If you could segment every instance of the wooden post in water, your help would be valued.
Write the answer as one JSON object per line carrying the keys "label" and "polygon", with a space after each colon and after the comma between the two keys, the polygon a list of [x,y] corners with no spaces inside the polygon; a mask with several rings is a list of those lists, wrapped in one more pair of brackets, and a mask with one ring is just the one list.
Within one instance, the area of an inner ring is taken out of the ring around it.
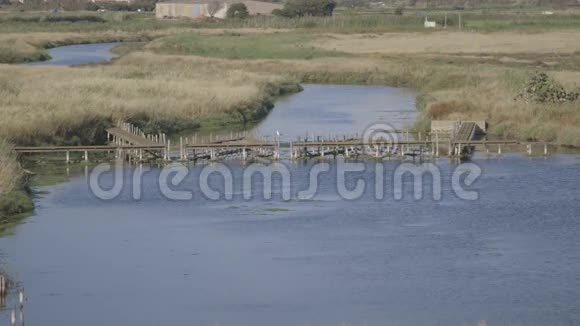
{"label": "wooden post in water", "polygon": [[437,130],[435,133],[436,142],[435,143],[435,157],[439,157],[439,138]]}
{"label": "wooden post in water", "polygon": [[180,137],[180,159],[183,160],[184,160],[185,155],[184,154],[183,141],[183,137]]}
{"label": "wooden post in water", "polygon": [[85,162],[88,162],[89,161],[88,152],[86,149],[84,152],[84,158]]}
{"label": "wooden post in water", "polygon": [[16,326],[16,311],[13,309],[11,312],[11,326]]}
{"label": "wooden post in water", "polygon": [[0,296],[5,296],[7,291],[7,288],[6,279],[4,275],[0,274]]}
{"label": "wooden post in water", "polygon": [[6,303],[7,285],[6,279],[4,275],[0,274],[0,309],[4,307]]}
{"label": "wooden post in water", "polygon": [[548,154],[548,145],[546,144],[544,144],[544,156],[547,156]]}
{"label": "wooden post in water", "polygon": [[531,144],[527,144],[527,154],[530,156],[532,156],[532,146]]}
{"label": "wooden post in water", "polygon": [[498,144],[498,155],[502,155],[502,151],[501,144]]}
{"label": "wooden post in water", "polygon": [[24,317],[24,303],[25,299],[24,295],[24,291],[21,289],[19,292],[19,313],[20,311],[19,318],[22,326],[26,325],[25,324]]}
{"label": "wooden post in water", "polygon": [[66,151],[66,163],[69,164],[70,162],[70,152],[68,151]]}
{"label": "wooden post in water", "polygon": [[451,140],[449,140],[448,145],[448,156],[450,156],[451,158],[453,150]]}

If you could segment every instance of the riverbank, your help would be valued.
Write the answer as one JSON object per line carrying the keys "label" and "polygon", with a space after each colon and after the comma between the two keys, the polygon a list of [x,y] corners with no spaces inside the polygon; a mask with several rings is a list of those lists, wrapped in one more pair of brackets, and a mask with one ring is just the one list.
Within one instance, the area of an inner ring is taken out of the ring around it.
{"label": "riverbank", "polygon": [[0,228],[5,225],[10,223],[17,219],[19,215],[27,213],[33,210],[34,206],[27,190],[28,186],[24,171],[16,159],[16,155],[12,150],[11,145],[6,141],[0,138]]}
{"label": "riverbank", "polygon": [[[217,60],[231,67],[242,66],[249,71],[293,76],[304,82],[313,83],[369,84],[410,87],[421,93],[417,101],[421,116],[415,126],[419,131],[429,131],[431,119],[446,120],[488,120],[493,136],[529,141],[543,141],[572,146],[580,146],[580,113],[577,109],[579,101],[530,101],[520,96],[539,72],[546,72],[550,79],[536,91],[542,92],[562,86],[564,90],[575,93],[580,85],[580,71],[576,44],[567,45],[571,35],[580,37],[580,31],[570,31],[523,35],[502,32],[491,35],[470,35],[474,39],[487,40],[485,44],[453,43],[454,37],[466,37],[465,33],[374,34],[354,35],[285,33],[282,38],[291,41],[283,44],[270,35],[246,35],[231,33],[201,36],[194,32],[160,38],[150,43],[145,49],[159,54],[186,56],[205,56],[209,62]],[[424,42],[432,37],[434,41],[443,39],[447,44],[442,48],[433,48]],[[526,60],[518,50],[522,38],[529,41]],[[560,47],[558,60],[554,62],[553,53],[547,49]],[[497,54],[499,47],[504,47],[509,54]],[[538,42],[545,37],[548,45]],[[507,47],[507,41],[515,43]]]}
{"label": "riverbank", "polygon": [[[104,23],[91,22],[80,26],[76,33],[64,24],[40,22],[30,23],[27,34],[10,31],[21,21],[1,22],[10,28],[0,33],[1,44],[15,53],[26,53],[15,61],[32,59],[46,47],[64,44],[125,40],[138,40],[137,46],[125,46],[118,50],[124,55],[109,65],[75,67],[21,67],[0,65],[0,105],[4,119],[0,123],[0,136],[20,145],[57,145],[98,144],[104,137],[104,130],[115,121],[125,119],[149,133],[163,132],[169,134],[186,130],[244,124],[259,120],[268,114],[276,97],[300,90],[299,82],[378,85],[413,88],[418,91],[417,107],[421,114],[415,125],[416,130],[428,132],[431,119],[461,119],[488,120],[492,136],[532,141],[554,142],[563,145],[580,146],[580,113],[577,109],[578,102],[544,102],[530,101],[519,96],[537,71],[546,72],[552,79],[548,86],[563,84],[567,90],[574,90],[580,83],[580,69],[577,45],[567,40],[580,36],[576,29],[541,31],[523,34],[502,32],[488,34],[450,32],[376,33],[372,28],[360,34],[335,34],[333,28],[259,29],[222,30],[226,23],[218,23],[210,29],[191,31],[182,22],[153,22],[136,16],[121,16],[118,21],[111,19]],[[40,32],[39,28],[46,25],[49,32]]]}
{"label": "riverbank", "polygon": [[243,71],[240,67],[233,69],[221,62],[210,62],[197,58],[179,58],[141,53],[136,53],[118,59],[111,65],[76,67],[28,67],[0,66],[1,104],[4,118],[0,123],[0,136],[20,145],[61,144],[65,145],[84,144],[95,144],[102,138],[105,128],[115,121],[122,120],[134,123],[147,132],[158,132],[171,133],[186,129],[193,129],[205,124],[247,123],[262,118],[271,108],[277,96],[301,90],[297,80],[288,76]]}
{"label": "riverbank", "polygon": [[162,35],[166,35],[172,32],[167,31],[159,32],[128,32],[106,31],[104,32],[78,33],[71,32],[55,33],[38,32],[32,33],[16,33],[0,34],[0,63],[13,64],[20,63],[24,63],[49,60],[50,56],[46,50],[61,46],[83,44],[107,43],[118,42],[146,42]]}
{"label": "riverbank", "polygon": [[[273,107],[274,100],[283,95],[300,91],[301,87],[295,78],[264,73],[248,72],[239,67],[235,69],[227,68],[218,62],[210,63],[194,58],[175,59],[171,57],[142,53],[135,53],[116,60],[113,64],[77,67],[0,65],[0,105],[3,118],[0,122],[0,139],[5,145],[0,154],[5,163],[0,180],[0,187],[4,188],[0,207],[3,217],[11,216],[30,210],[30,199],[23,184],[18,186],[24,175],[7,143],[22,145],[74,145],[103,144],[106,138],[105,129],[120,120],[131,122],[147,133],[164,133],[171,134],[186,130],[218,128],[224,126],[251,124],[265,117]],[[132,52],[134,48],[126,47],[120,51]]]}

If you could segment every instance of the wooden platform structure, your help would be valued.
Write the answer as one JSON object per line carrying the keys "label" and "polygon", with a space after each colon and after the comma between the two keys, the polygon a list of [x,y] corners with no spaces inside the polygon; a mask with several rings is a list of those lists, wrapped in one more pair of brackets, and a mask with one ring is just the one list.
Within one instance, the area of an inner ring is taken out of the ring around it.
{"label": "wooden platform structure", "polygon": [[178,148],[172,145],[166,135],[162,133],[154,135],[147,134],[138,128],[128,123],[120,122],[116,126],[107,129],[107,145],[69,146],[16,147],[13,149],[18,153],[24,154],[29,153],[65,153],[65,159],[66,163],[71,163],[71,153],[83,152],[82,161],[89,162],[89,153],[105,153],[114,154],[114,159],[122,159],[133,162],[140,162],[161,160],[166,161],[178,160],[182,161],[215,160],[227,157],[237,157],[246,158],[250,155],[280,159],[279,146],[273,143],[261,141],[250,141],[238,134],[231,133],[231,138],[216,137],[215,141],[207,143],[198,144],[195,137],[189,138],[180,138]]}
{"label": "wooden platform structure", "polygon": [[[123,159],[131,162],[164,161],[193,161],[216,160],[229,158],[246,159],[252,157],[263,157],[281,160],[282,153],[288,153],[290,159],[296,159],[331,156],[384,158],[385,157],[421,157],[440,157],[441,148],[447,148],[449,158],[469,158],[478,146],[483,146],[489,154],[491,146],[496,146],[498,155],[502,153],[502,146],[525,144],[527,153],[531,156],[533,146],[539,143],[522,142],[511,140],[490,140],[480,139],[483,133],[477,122],[458,122],[451,125],[452,129],[447,136],[440,131],[425,135],[418,133],[412,133],[407,130],[398,130],[393,132],[402,135],[403,140],[390,140],[382,139],[364,140],[352,135],[339,137],[307,137],[294,141],[281,143],[279,139],[274,142],[251,137],[245,133],[231,133],[229,138],[218,138],[208,142],[198,143],[196,137],[180,137],[176,145],[172,146],[171,141],[163,134],[149,135],[131,124],[119,122],[117,126],[107,129],[107,145],[93,146],[56,146],[34,147],[14,147],[17,153],[65,153],[65,159],[67,163],[71,162],[71,153],[82,152],[82,160],[88,162],[90,153],[101,152],[113,154],[115,159]],[[548,154],[548,143],[541,143],[544,147],[544,155]]]}

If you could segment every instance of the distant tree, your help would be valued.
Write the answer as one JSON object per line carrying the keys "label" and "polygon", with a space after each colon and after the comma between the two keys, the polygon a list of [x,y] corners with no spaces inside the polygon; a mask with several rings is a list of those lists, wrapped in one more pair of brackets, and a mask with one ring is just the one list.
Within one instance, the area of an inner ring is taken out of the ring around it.
{"label": "distant tree", "polygon": [[288,0],[285,4],[284,8],[280,10],[274,10],[272,13],[275,15],[286,17],[318,16],[332,16],[334,10],[336,6],[336,2],[333,0]]}
{"label": "distant tree", "polygon": [[234,3],[228,8],[227,13],[227,17],[230,18],[239,18],[243,19],[248,17],[249,16],[249,12],[246,5],[243,3]]}
{"label": "distant tree", "polygon": [[221,9],[222,5],[219,1],[209,1],[211,2],[207,3],[207,10],[209,15],[213,18],[217,12]]}
{"label": "distant tree", "polygon": [[397,7],[396,9],[395,7],[394,13],[395,15],[402,16],[404,12],[404,8],[402,7]]}

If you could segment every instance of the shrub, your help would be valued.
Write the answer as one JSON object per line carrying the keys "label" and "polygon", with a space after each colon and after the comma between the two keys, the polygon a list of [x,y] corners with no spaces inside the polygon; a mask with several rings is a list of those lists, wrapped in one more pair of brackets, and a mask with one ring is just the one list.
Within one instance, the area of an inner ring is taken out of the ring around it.
{"label": "shrub", "polygon": [[530,78],[522,92],[516,97],[529,101],[540,103],[556,103],[576,101],[580,96],[580,92],[569,92],[565,90],[563,86],[562,86],[552,79],[545,73],[539,73],[539,72]]}
{"label": "shrub", "polygon": [[288,0],[285,4],[283,10],[275,10],[271,13],[276,16],[289,17],[317,16],[332,16],[334,10],[336,6],[336,2],[333,0]]}
{"label": "shrub", "polygon": [[48,16],[44,17],[44,21],[49,22],[69,22],[73,23],[78,22],[94,22],[103,23],[107,21],[103,18],[98,16],[87,15],[83,15],[75,16],[74,15],[68,16],[63,16],[56,15],[52,16]]}
{"label": "shrub", "polygon": [[234,3],[228,8],[227,13],[227,17],[230,18],[238,18],[243,19],[248,17],[249,15],[248,9],[244,3]]}
{"label": "shrub", "polygon": [[22,170],[17,160],[16,154],[13,150],[11,145],[4,139],[0,138],[0,196],[10,192],[16,189],[20,186],[20,183],[22,175]]}
{"label": "shrub", "polygon": [[398,7],[394,10],[394,14],[400,16],[402,16],[404,11],[404,8],[402,7]]}
{"label": "shrub", "polygon": [[29,195],[23,191],[15,191],[7,193],[0,195],[0,216],[8,216],[20,214],[32,211],[34,209],[34,205]]}
{"label": "shrub", "polygon": [[103,9],[111,11],[136,11],[140,10],[147,11],[153,11],[155,8],[155,1],[151,0],[137,0],[128,3],[126,2],[117,2],[113,1],[101,2],[97,3],[91,2],[87,3],[85,9],[87,10],[96,11],[100,9]]}

